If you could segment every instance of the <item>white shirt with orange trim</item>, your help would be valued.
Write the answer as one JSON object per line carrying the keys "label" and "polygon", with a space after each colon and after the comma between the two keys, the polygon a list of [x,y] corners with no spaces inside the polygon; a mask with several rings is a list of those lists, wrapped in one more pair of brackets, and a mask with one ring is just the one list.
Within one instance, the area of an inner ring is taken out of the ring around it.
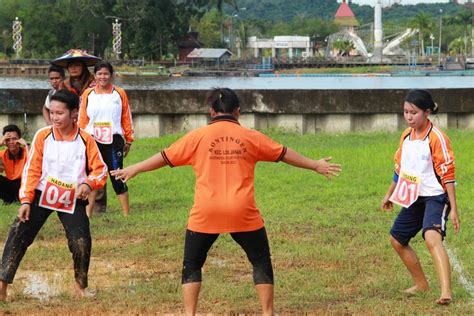
{"label": "white shirt with orange trim", "polygon": [[87,133],[77,128],[73,132],[69,137],[63,139],[59,133],[54,127],[49,126],[41,129],[37,132],[32,142],[31,148],[28,159],[23,171],[22,181],[19,193],[21,203],[31,203],[35,195],[35,190],[43,191],[45,187],[48,177],[52,177],[68,183],[75,183],[78,185],[85,183],[89,185],[92,190],[100,188],[105,185],[107,178],[107,168],[101,156],[96,143],[92,137]]}
{"label": "white shirt with orange trim", "polygon": [[[97,124],[111,124],[111,133],[120,135],[124,137],[127,143],[133,142],[133,123],[127,95],[123,89],[112,85],[108,91],[104,92],[100,92],[97,86],[86,90],[82,96],[78,125],[90,134],[95,136],[94,126]],[[99,140],[96,135],[96,140],[100,142],[104,142]],[[111,143],[110,140],[105,143]]]}
{"label": "white shirt with orange trim", "polygon": [[455,182],[455,171],[454,154],[452,150],[449,138],[438,128],[430,122],[429,123],[421,138],[417,139],[414,131],[410,128],[404,131],[402,135],[400,147],[395,156],[396,167],[395,171],[398,175],[402,170],[410,174],[414,174],[421,177],[420,196],[434,196],[442,194],[446,191],[445,184]]}

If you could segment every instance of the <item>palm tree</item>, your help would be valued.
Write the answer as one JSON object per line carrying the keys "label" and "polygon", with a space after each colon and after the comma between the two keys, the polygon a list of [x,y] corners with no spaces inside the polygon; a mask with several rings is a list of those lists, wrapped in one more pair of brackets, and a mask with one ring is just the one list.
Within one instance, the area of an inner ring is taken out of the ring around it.
{"label": "palm tree", "polygon": [[465,47],[463,39],[459,37],[459,38],[454,39],[449,45],[448,47],[450,54],[455,55],[463,54],[465,51]]}
{"label": "palm tree", "polygon": [[338,50],[338,54],[339,54],[342,56],[348,56],[351,51],[355,49],[354,43],[352,41],[348,40],[337,40],[332,43],[333,50],[334,49]]}
{"label": "palm tree", "polygon": [[410,26],[415,29],[418,29],[419,34],[420,48],[423,59],[425,57],[424,46],[424,36],[432,32],[433,24],[432,17],[431,15],[424,12],[419,12],[410,22]]}
{"label": "palm tree", "polygon": [[458,14],[454,16],[449,17],[446,21],[448,25],[459,25],[463,26],[464,35],[463,38],[464,48],[464,52],[467,53],[467,41],[468,43],[467,34],[469,25],[471,25],[472,21],[472,14],[471,10],[465,10],[458,12]]}

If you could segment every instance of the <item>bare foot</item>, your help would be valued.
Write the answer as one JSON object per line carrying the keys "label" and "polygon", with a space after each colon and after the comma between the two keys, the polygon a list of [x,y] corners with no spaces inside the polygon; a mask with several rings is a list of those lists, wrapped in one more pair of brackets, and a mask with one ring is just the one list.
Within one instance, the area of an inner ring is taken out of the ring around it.
{"label": "bare foot", "polygon": [[442,297],[436,301],[437,304],[442,305],[448,305],[452,302],[452,298],[450,297]]}
{"label": "bare foot", "polygon": [[81,298],[91,298],[95,297],[95,293],[94,293],[90,291],[86,288],[84,288],[80,287],[76,282],[76,291],[77,295]]}
{"label": "bare foot", "polygon": [[414,295],[418,293],[419,292],[425,292],[429,291],[429,287],[428,286],[424,287],[414,286],[412,287],[407,289],[403,291],[405,293],[410,295]]}

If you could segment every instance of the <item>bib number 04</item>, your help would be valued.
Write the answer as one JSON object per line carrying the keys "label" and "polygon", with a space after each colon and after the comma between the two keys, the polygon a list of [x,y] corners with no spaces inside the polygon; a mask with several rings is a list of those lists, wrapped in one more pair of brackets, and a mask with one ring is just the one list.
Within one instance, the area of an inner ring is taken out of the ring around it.
{"label": "bib number 04", "polygon": [[45,187],[41,195],[40,199],[39,206],[56,211],[72,214],[74,213],[75,205],[76,202],[75,195],[77,185],[74,183],[66,183],[58,179],[49,176],[46,183]]}

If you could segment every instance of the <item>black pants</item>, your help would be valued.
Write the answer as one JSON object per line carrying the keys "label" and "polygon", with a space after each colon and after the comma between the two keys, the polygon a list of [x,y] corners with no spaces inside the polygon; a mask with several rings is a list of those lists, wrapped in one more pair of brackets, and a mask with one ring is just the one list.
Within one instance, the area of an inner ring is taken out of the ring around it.
{"label": "black pants", "polygon": [[10,180],[5,177],[0,175],[0,199],[4,200],[5,203],[9,204],[18,201],[18,195],[21,183],[21,179],[11,180]]}
{"label": "black pants", "polygon": [[[27,249],[33,242],[37,234],[46,221],[49,216],[53,211],[38,206],[38,202],[40,194],[37,191],[35,200],[31,206],[30,213],[30,219],[23,223],[16,218],[11,227],[5,246],[2,258],[0,276],[0,280],[4,281],[11,284],[13,280],[19,265]],[[69,249],[72,254],[74,265],[74,271],[75,279],[82,288],[88,287],[88,274],[91,251],[91,238],[89,224],[89,220],[86,214],[85,208],[86,202],[77,199],[74,214],[56,212],[65,230]]]}
{"label": "black pants", "polygon": [[123,168],[123,151],[125,143],[123,137],[117,134],[113,134],[113,144],[104,144],[97,142],[98,147],[104,161],[108,168],[109,173],[109,177],[112,183],[114,190],[117,195],[124,193],[128,191],[127,185],[121,180],[116,180],[115,177],[111,176],[110,173],[113,170],[119,169]]}
{"label": "black pants", "polygon": [[[231,233],[231,237],[242,247],[253,267],[253,276],[254,284],[274,284],[273,272],[268,241],[265,228],[264,227],[255,231]],[[201,269],[205,262],[207,254],[215,240],[218,238],[219,234],[211,234],[194,232],[187,229],[185,239],[184,255],[182,277],[182,284],[202,281],[202,276]]]}

